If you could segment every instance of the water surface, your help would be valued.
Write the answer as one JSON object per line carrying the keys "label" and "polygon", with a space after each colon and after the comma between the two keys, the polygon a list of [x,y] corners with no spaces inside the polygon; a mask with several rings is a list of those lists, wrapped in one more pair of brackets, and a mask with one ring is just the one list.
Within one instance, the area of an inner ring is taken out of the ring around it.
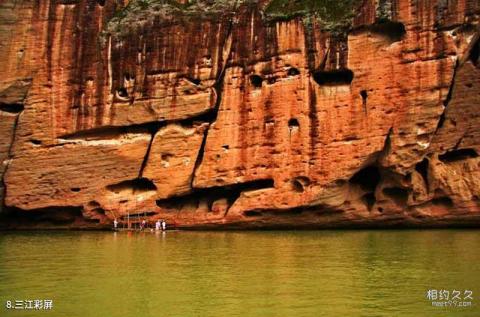
{"label": "water surface", "polygon": [[[0,316],[231,316],[480,316],[480,234],[474,230],[399,231],[201,232],[132,233],[94,232],[40,232],[0,233]],[[425,295],[428,289],[473,291],[472,307],[458,308],[433,307]],[[5,301],[16,299],[53,299],[52,311],[5,310]]]}

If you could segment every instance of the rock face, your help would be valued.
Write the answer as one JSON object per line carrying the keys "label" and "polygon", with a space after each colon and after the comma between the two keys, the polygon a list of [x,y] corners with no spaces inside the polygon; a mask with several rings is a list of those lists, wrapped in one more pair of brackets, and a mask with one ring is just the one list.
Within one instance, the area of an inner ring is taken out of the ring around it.
{"label": "rock face", "polygon": [[476,1],[346,1],[335,5],[319,3],[274,1],[132,1],[127,5],[115,1],[74,0],[6,1],[0,4],[0,95],[1,226],[6,228],[31,227],[103,228],[116,218],[124,222],[163,219],[179,227],[199,228],[318,227],[480,225],[480,115],[476,108],[480,102],[480,3]]}

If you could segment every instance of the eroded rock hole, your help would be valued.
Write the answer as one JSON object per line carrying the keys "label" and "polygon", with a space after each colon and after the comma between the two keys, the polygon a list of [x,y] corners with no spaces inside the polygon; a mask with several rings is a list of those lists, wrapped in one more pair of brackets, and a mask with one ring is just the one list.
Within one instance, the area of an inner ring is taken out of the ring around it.
{"label": "eroded rock hole", "polygon": [[373,192],[377,186],[380,181],[381,176],[378,167],[371,165],[373,166],[368,166],[360,170],[352,176],[349,183],[358,185],[364,190]]}
{"label": "eroded rock hole", "polygon": [[398,187],[394,187],[390,188],[384,188],[383,190],[383,194],[391,199],[398,205],[405,205],[407,201],[408,197],[408,192],[406,189]]}
{"label": "eroded rock hole", "polygon": [[351,83],[354,77],[354,75],[352,71],[348,69],[341,69],[337,70],[326,71],[322,70],[316,71],[313,74],[313,78],[317,84],[322,85],[347,85]]}
{"label": "eroded rock hole", "polygon": [[119,97],[123,98],[127,98],[129,97],[126,88],[122,87],[122,88],[117,89],[117,93]]}
{"label": "eroded rock hole", "polygon": [[26,211],[15,208],[10,209],[8,219],[12,224],[18,223],[24,226],[38,227],[39,223],[58,225],[62,225],[72,223],[77,219],[83,219],[83,213],[82,215],[83,207],[63,206],[59,207],[53,206],[51,207],[38,209]]}
{"label": "eroded rock hole", "polygon": [[368,193],[363,196],[362,199],[366,206],[369,211],[371,211],[375,203],[376,203],[376,199],[374,193],[372,192],[373,193]]}
{"label": "eroded rock hole", "polygon": [[403,23],[390,21],[383,21],[378,23],[371,26],[370,28],[372,32],[389,38],[390,41],[395,42],[402,40],[406,33],[405,25]]}
{"label": "eroded rock hole", "polygon": [[360,93],[361,96],[364,103],[366,103],[368,95],[367,91],[366,90],[362,90]]}
{"label": "eroded rock hole", "polygon": [[197,86],[201,84],[201,80],[197,78],[188,78],[186,79],[195,85],[197,85]]}
{"label": "eroded rock hole", "polygon": [[362,103],[364,112],[366,115],[368,110],[367,107],[367,102],[368,94],[366,90],[362,90],[360,93],[360,94],[362,98]]}
{"label": "eroded rock hole", "polygon": [[131,190],[141,192],[154,191],[157,189],[153,182],[151,180],[144,178],[136,178],[138,179],[124,181],[117,184],[109,185],[105,188],[110,191],[118,194],[119,193],[126,190]]}
{"label": "eroded rock hole", "polygon": [[42,143],[40,140],[36,139],[30,139],[30,142],[35,145],[41,145]]}
{"label": "eroded rock hole", "polygon": [[469,148],[465,149],[462,149],[449,151],[444,154],[440,155],[439,156],[440,161],[445,162],[453,162],[463,160],[465,159],[478,157],[478,156],[477,152],[473,149]]}
{"label": "eroded rock hole", "polygon": [[429,186],[428,179],[428,172],[429,160],[426,158],[425,157],[422,161],[416,164],[415,169],[423,178],[425,182],[427,190],[428,190]]}
{"label": "eroded rock hole", "polygon": [[100,207],[92,209],[92,213],[93,212],[100,215],[106,215],[106,213],[104,209]]}
{"label": "eroded rock hole", "polygon": [[306,177],[302,176],[292,179],[292,187],[294,191],[301,193],[305,191],[305,188],[309,186],[310,184],[310,179]]}
{"label": "eroded rock hole", "polygon": [[292,186],[294,190],[295,191],[300,193],[304,192],[304,188],[302,184],[297,180],[292,180]]}
{"label": "eroded rock hole", "polygon": [[444,206],[450,208],[451,208],[455,205],[454,204],[451,198],[447,197],[438,197],[440,198],[436,198],[431,201],[432,204],[438,206]]}
{"label": "eroded rock hole", "polygon": [[5,112],[14,113],[19,113],[23,111],[24,109],[24,105],[19,103],[9,104],[0,103],[0,110]]}
{"label": "eroded rock hole", "polygon": [[470,60],[475,66],[480,67],[480,40],[478,40],[472,48],[472,49],[469,56]]}
{"label": "eroded rock hole", "polygon": [[250,83],[256,88],[261,88],[263,80],[261,76],[257,75],[251,75],[250,78]]}
{"label": "eroded rock hole", "polygon": [[271,85],[275,83],[276,82],[276,78],[274,77],[270,77],[266,79],[268,80],[267,81],[269,85]]}
{"label": "eroded rock hole", "polygon": [[100,207],[100,204],[96,201],[89,201],[87,205],[92,208]]}
{"label": "eroded rock hole", "polygon": [[264,119],[264,123],[267,124],[274,124],[275,122],[274,117],[270,115],[267,115]]}
{"label": "eroded rock hole", "polygon": [[174,155],[170,153],[162,153],[161,155],[161,159],[163,162],[167,162],[167,164],[170,160],[171,159],[175,156]]}
{"label": "eroded rock hole", "polygon": [[82,190],[80,188],[76,187],[70,189],[72,190],[70,191],[75,192],[79,192]]}
{"label": "eroded rock hole", "polygon": [[295,118],[291,118],[288,122],[288,126],[290,130],[297,128],[298,130],[299,126],[299,123],[297,119]]}
{"label": "eroded rock hole", "polygon": [[288,69],[287,74],[289,76],[297,76],[301,73],[300,72],[297,68],[293,67],[292,67]]}
{"label": "eroded rock hole", "polygon": [[209,205],[212,205],[214,201],[226,198],[228,203],[229,208],[238,198],[242,192],[274,187],[274,183],[273,179],[260,179],[254,181],[225,186],[218,186],[200,189],[196,188],[192,193],[181,196],[163,199],[156,201],[157,206],[166,210],[176,210],[178,211],[183,209],[190,210],[194,210],[198,208],[201,201],[207,201]]}
{"label": "eroded rock hole", "polygon": [[248,211],[243,212],[244,216],[249,217],[257,217],[262,216],[262,213],[260,211],[252,210],[248,210]]}

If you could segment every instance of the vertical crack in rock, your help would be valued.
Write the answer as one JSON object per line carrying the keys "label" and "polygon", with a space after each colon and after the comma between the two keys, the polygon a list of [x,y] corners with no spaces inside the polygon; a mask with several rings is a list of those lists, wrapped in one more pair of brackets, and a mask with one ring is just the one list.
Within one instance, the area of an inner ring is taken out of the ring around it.
{"label": "vertical crack in rock", "polygon": [[149,158],[151,150],[152,145],[156,134],[158,132],[158,128],[154,128],[156,129],[152,129],[151,134],[151,138],[148,145],[145,155],[140,168],[138,177],[139,179],[143,177],[143,173],[145,168],[147,165]]}
{"label": "vertical crack in rock", "polygon": [[390,128],[385,139],[383,147],[379,153],[378,156],[376,160],[379,164],[379,165],[383,166],[382,161],[383,160],[385,160],[389,153],[391,149],[391,138],[393,134],[393,127],[390,127]]}
{"label": "vertical crack in rock", "polygon": [[309,133],[310,141],[310,159],[309,164],[314,166],[315,154],[315,146],[318,135],[318,128],[319,122],[317,112],[317,105],[316,94],[312,85],[309,83],[309,109],[310,129]]}
{"label": "vertical crack in rock", "polygon": [[455,145],[453,149],[455,150],[459,149],[460,146],[463,140],[464,139],[467,132],[465,132],[459,139],[457,143]]}
{"label": "vertical crack in rock", "polygon": [[[208,127],[205,129],[202,142],[199,150],[197,156],[191,178],[191,183],[190,185],[191,189],[194,189],[194,182],[197,171],[201,164],[203,160],[205,148],[209,130],[211,126],[217,119],[218,114],[222,99],[222,91],[227,63],[230,58],[231,54],[231,50],[233,38],[232,38],[234,23],[234,19],[231,19],[227,30],[227,35],[223,44],[222,54],[221,61],[222,65],[219,71],[218,70],[217,78],[213,87],[217,97],[215,102],[215,106],[211,112],[211,116]],[[237,8],[238,4],[238,1],[235,1],[234,8]]]}
{"label": "vertical crack in rock", "polygon": [[472,54],[477,54],[476,50],[475,50],[478,46],[480,42],[480,27],[478,27],[476,33],[472,39],[468,49],[466,53],[462,59],[457,60],[454,67],[454,71],[447,96],[444,102],[444,110],[441,115],[435,131],[434,135],[442,128],[445,121],[445,117],[448,106],[452,98],[454,86],[455,86],[455,81],[457,73],[460,67],[462,67],[465,62],[472,59]]}
{"label": "vertical crack in rock", "polygon": [[192,173],[190,184],[190,188],[194,190],[194,181],[197,170],[201,164],[203,159],[208,132],[210,126],[205,129],[201,145],[197,154],[197,156],[194,167]]}
{"label": "vertical crack in rock", "polygon": [[448,106],[452,98],[454,86],[455,86],[455,81],[460,62],[457,60],[454,66],[453,74],[448,93],[443,103],[444,104],[444,108],[442,114],[441,113],[435,132],[432,134],[434,135],[442,128],[445,121],[445,117],[447,109]]}
{"label": "vertical crack in rock", "polygon": [[11,161],[13,157],[13,153],[12,152],[16,138],[18,124],[20,115],[24,111],[24,107],[22,103],[21,107],[15,107],[15,109],[21,109],[16,116],[14,122],[12,135],[7,154],[7,158],[6,162],[0,162],[0,164],[5,164],[5,168],[2,175],[1,176],[1,183],[3,188],[1,189],[2,193],[0,193],[1,197],[0,213],[3,211],[6,206],[5,203],[5,198],[7,190],[7,185],[5,182],[5,176],[9,167]]}

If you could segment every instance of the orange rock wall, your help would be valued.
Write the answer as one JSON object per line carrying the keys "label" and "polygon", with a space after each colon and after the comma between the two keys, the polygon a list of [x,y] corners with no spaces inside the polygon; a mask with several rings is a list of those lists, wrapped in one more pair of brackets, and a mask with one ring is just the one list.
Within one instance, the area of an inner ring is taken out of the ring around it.
{"label": "orange rock wall", "polygon": [[158,19],[120,35],[108,33],[108,23],[123,6],[122,2],[82,0],[64,1],[44,0],[38,1],[7,1],[0,5],[0,68],[4,75],[0,80],[0,153],[2,184],[2,224],[7,227],[108,227],[114,218],[126,221],[127,215],[141,215],[151,221],[162,218],[178,226],[204,228],[389,226],[394,225],[478,225],[480,221],[480,162],[479,115],[475,108],[480,100],[479,20],[480,8],[478,1],[388,1],[387,17],[375,1],[362,1],[348,32],[327,31],[320,20],[299,18],[267,23],[261,14],[266,1],[239,7],[234,18],[225,13],[208,17],[180,16],[164,21]]}

